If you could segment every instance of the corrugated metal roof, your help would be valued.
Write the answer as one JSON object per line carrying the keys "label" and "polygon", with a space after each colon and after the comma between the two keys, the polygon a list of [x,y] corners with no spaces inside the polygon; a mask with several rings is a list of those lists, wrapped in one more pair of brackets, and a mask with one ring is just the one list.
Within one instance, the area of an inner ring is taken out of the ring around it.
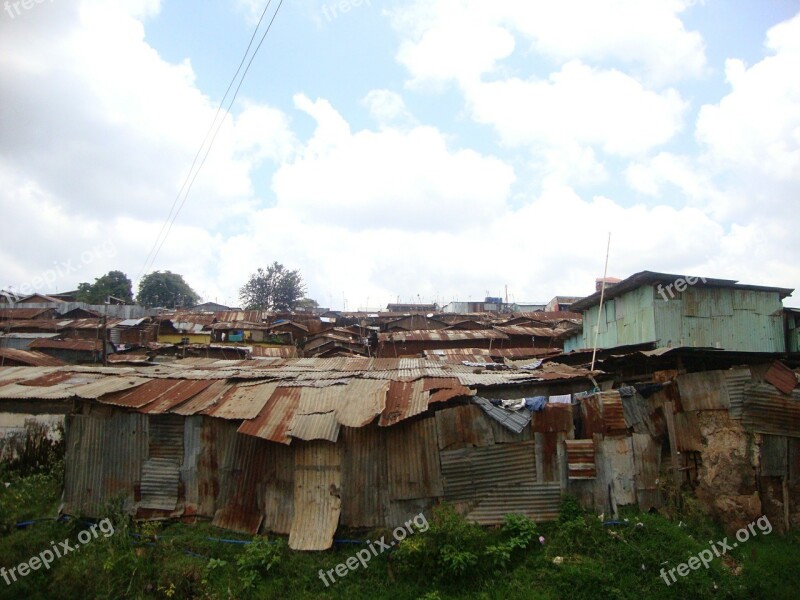
{"label": "corrugated metal roof", "polygon": [[338,525],[341,511],[341,455],[339,446],[325,442],[299,443],[295,450],[294,516],[289,537],[289,547],[294,550],[326,550],[332,546],[334,534]]}
{"label": "corrugated metal roof", "polygon": [[104,341],[95,339],[67,339],[63,340],[53,339],[36,339],[30,343],[30,348],[34,349],[39,348],[44,349],[95,352],[102,351]]}
{"label": "corrugated metal roof", "polygon": [[495,329],[509,336],[544,337],[556,337],[559,333],[550,328],[542,327],[532,327],[520,325],[511,325],[509,326],[496,326]]}
{"label": "corrugated metal roof", "polygon": [[291,438],[288,434],[292,419],[299,406],[302,388],[289,388],[279,387],[256,418],[243,422],[238,431],[245,434],[284,444],[291,444]]}
{"label": "corrugated metal roof", "polygon": [[509,429],[517,433],[521,433],[527,426],[531,419],[531,411],[523,408],[518,411],[511,411],[493,405],[485,398],[475,396],[473,400],[488,416]]}
{"label": "corrugated metal roof", "polygon": [[410,417],[424,412],[428,406],[429,392],[424,391],[424,383],[421,379],[411,382],[392,381],[389,386],[385,407],[380,418],[379,425],[383,427],[393,425]]}
{"label": "corrugated metal roof", "polygon": [[[332,410],[327,412],[307,414],[295,413],[289,427],[288,435],[292,437],[307,441],[318,440],[324,440],[335,443],[338,439],[340,429],[340,425],[337,421],[335,411]],[[306,391],[310,388],[303,388]]]}
{"label": "corrugated metal roof", "polygon": [[106,394],[98,399],[101,403],[130,408],[141,408],[150,403],[158,399],[172,388],[182,383],[181,380],[171,379],[155,379],[141,385],[133,389],[128,389],[123,391]]}
{"label": "corrugated metal roof", "polygon": [[246,420],[255,418],[259,414],[279,385],[277,382],[269,382],[258,385],[244,386],[236,386],[230,389],[221,397],[216,405],[204,412],[213,417],[229,419],[242,419]]}
{"label": "corrugated metal roof", "polygon": [[786,396],[777,391],[770,384],[750,384],[745,387],[742,417],[742,426],[749,431],[774,435],[783,435],[793,437],[800,437],[800,394],[796,391],[790,396]]}
{"label": "corrugated metal roof", "polygon": [[349,399],[336,406],[336,416],[339,423],[347,427],[362,427],[370,423],[385,410],[390,383],[389,381],[373,380],[351,380],[344,389]]}
{"label": "corrugated metal roof", "polygon": [[682,407],[684,411],[711,410],[721,410],[730,408],[730,401],[726,383],[726,371],[706,371],[679,375],[676,379]]}
{"label": "corrugated metal roof", "polygon": [[596,476],[594,442],[593,439],[586,439],[584,440],[564,440],[566,451],[568,466],[568,476],[570,480],[577,480],[594,479]]}
{"label": "corrugated metal roof", "polygon": [[490,329],[484,330],[422,330],[406,332],[401,331],[395,332],[378,334],[379,343],[414,341],[457,341],[491,339],[508,339],[507,335],[501,331]]}
{"label": "corrugated metal roof", "polygon": [[233,384],[223,380],[212,380],[211,385],[183,404],[171,409],[173,413],[187,416],[201,413],[216,404],[225,393],[233,387]]}
{"label": "corrugated metal roof", "polygon": [[156,401],[146,407],[146,412],[151,414],[169,412],[175,407],[185,402],[213,385],[215,381],[207,380],[185,380],[170,389],[166,392]]}
{"label": "corrugated metal roof", "polygon": [[40,352],[31,351],[12,348],[0,348],[0,362],[13,361],[26,365],[35,366],[62,366],[67,364],[56,358]]}

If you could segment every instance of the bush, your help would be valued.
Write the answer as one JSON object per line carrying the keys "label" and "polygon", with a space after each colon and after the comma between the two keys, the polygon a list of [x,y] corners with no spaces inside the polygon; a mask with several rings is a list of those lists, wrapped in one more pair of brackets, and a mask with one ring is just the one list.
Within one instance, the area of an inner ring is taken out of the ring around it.
{"label": "bush", "polygon": [[508,568],[515,553],[529,547],[537,534],[536,524],[526,517],[519,515],[506,515],[504,524],[499,530],[489,531],[465,519],[448,503],[435,508],[430,529],[425,535],[418,535],[403,541],[393,555],[393,561],[399,572],[405,576],[422,580],[432,580],[448,584],[462,582],[466,579],[474,583]]}

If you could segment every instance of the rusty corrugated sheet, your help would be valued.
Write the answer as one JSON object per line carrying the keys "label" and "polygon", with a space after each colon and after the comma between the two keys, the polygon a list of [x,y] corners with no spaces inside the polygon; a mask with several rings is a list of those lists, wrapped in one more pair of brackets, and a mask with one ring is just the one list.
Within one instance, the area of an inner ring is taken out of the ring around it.
{"label": "rusty corrugated sheet", "polygon": [[612,495],[617,505],[628,505],[635,504],[637,500],[634,478],[635,468],[634,463],[631,437],[626,436],[622,437],[606,438],[602,441],[602,459],[604,463],[602,470],[598,468],[598,476],[602,473],[603,477],[597,479],[601,484],[602,489],[607,489],[610,484]]}
{"label": "rusty corrugated sheet", "polygon": [[507,335],[500,331],[492,329],[484,330],[421,330],[404,332],[400,331],[395,332],[378,334],[379,343],[384,343],[414,341],[456,341],[473,340],[494,339],[503,340],[508,339]]}
{"label": "rusty corrugated sheet", "polygon": [[233,386],[233,384],[223,380],[210,380],[212,384],[184,403],[172,408],[170,412],[186,416],[198,414],[216,405],[220,400]]}
{"label": "rusty corrugated sheet", "polygon": [[358,428],[343,427],[341,435],[342,443],[342,487],[341,524],[347,528],[390,526],[394,523],[388,523],[386,518],[389,502],[388,466],[384,431],[375,426]]}
{"label": "rusty corrugated sheet", "polygon": [[603,431],[605,435],[615,435],[627,433],[627,424],[625,420],[624,407],[619,392],[615,390],[616,391],[602,392],[600,394],[602,406],[603,426]]}
{"label": "rusty corrugated sheet", "polygon": [[387,395],[390,385],[390,381],[372,380],[352,380],[345,387],[345,400],[336,406],[336,417],[341,426],[352,427],[362,427],[370,423],[383,412],[386,406]]}
{"label": "rusty corrugated sheet", "polygon": [[725,371],[706,371],[679,375],[676,379],[680,396],[681,405],[684,411],[715,410],[729,409],[730,401],[726,383]]}
{"label": "rusty corrugated sheet", "polygon": [[182,380],[174,379],[154,379],[135,388],[103,395],[98,399],[100,403],[130,408],[141,408],[158,399],[167,392],[173,388],[182,384]]}
{"label": "rusty corrugated sheet", "polygon": [[442,484],[438,450],[436,425],[433,416],[396,425],[385,430],[388,462],[390,500],[397,500],[440,497],[442,493]]}
{"label": "rusty corrugated sheet", "polygon": [[595,433],[602,434],[604,429],[600,397],[593,393],[592,395],[584,396],[579,399],[581,413],[582,433],[582,437],[591,438]]}
{"label": "rusty corrugated sheet", "polygon": [[380,417],[379,426],[386,427],[426,411],[428,406],[429,392],[424,391],[424,381],[418,380],[411,382],[391,381],[388,391],[385,408]]}
{"label": "rusty corrugated sheet", "polygon": [[450,377],[448,378],[433,378],[425,379],[423,383],[423,390],[431,392],[428,402],[429,405],[434,403],[445,402],[458,397],[466,397],[475,395],[476,391],[461,385],[458,379]]}
{"label": "rusty corrugated sheet", "polygon": [[178,501],[178,492],[180,480],[180,466],[183,460],[184,422],[180,415],[150,415],[148,423],[149,427],[148,458],[142,466],[141,493],[140,508],[173,511],[177,508]]}
{"label": "rusty corrugated sheet", "polygon": [[632,444],[635,470],[634,477],[636,486],[637,498],[640,510],[648,510],[652,507],[659,507],[661,502],[658,490],[658,482],[661,465],[661,446],[651,435],[634,433],[632,437]]}
{"label": "rusty corrugated sheet", "polygon": [[292,419],[288,433],[290,437],[307,441],[320,440],[324,440],[335,443],[338,439],[340,429],[340,425],[337,421],[335,411],[331,411],[323,413],[305,414],[296,413]]}
{"label": "rusty corrugated sheet", "polygon": [[302,388],[278,388],[269,401],[256,418],[242,423],[238,430],[241,433],[258,437],[275,442],[286,444],[291,444],[291,438],[288,433],[291,422],[299,405]]}
{"label": "rusty corrugated sheet", "polygon": [[41,367],[48,366],[63,366],[67,363],[41,352],[11,348],[0,348],[0,364],[4,361],[14,361],[25,365]]}
{"label": "rusty corrugated sheet", "polygon": [[752,375],[749,367],[725,371],[726,385],[728,391],[730,408],[729,413],[732,418],[740,419],[743,405],[744,388],[746,384],[752,382]]}
{"label": "rusty corrugated sheet", "polygon": [[341,461],[340,446],[322,441],[297,444],[295,448],[295,470],[294,513],[289,540],[289,547],[294,550],[325,550],[331,547],[341,512]]}
{"label": "rusty corrugated sheet", "polygon": [[452,450],[442,450],[440,454],[444,500],[452,502],[467,502],[473,504],[479,502],[499,489],[505,490],[517,486],[536,483],[535,444],[530,441],[514,444],[494,445],[474,448],[468,447]]}
{"label": "rusty corrugated sheet", "polygon": [[470,446],[481,447],[495,444],[495,436],[488,420],[481,409],[475,405],[469,404],[437,411],[434,415],[437,429],[438,449],[443,450],[451,450]]}
{"label": "rusty corrugated sheet", "polygon": [[564,447],[563,442],[566,441],[566,432],[533,432],[536,451],[536,474],[538,483],[549,482],[561,482],[563,477],[564,486],[567,483],[566,460],[561,461],[564,456]]}
{"label": "rusty corrugated sheet", "polygon": [[555,404],[547,403],[543,410],[533,413],[531,424],[531,428],[533,432],[545,433],[554,432],[567,432],[572,431],[573,427],[572,407],[568,404]]}
{"label": "rusty corrugated sheet", "polygon": [[102,340],[92,339],[67,339],[63,340],[53,339],[36,339],[28,345],[32,349],[44,349],[100,352],[104,346]]}
{"label": "rusty corrugated sheet", "polygon": [[509,326],[496,326],[495,329],[509,336],[544,337],[555,337],[559,334],[551,328],[533,327],[518,325],[513,325]]}
{"label": "rusty corrugated sheet", "polygon": [[539,522],[553,521],[558,517],[561,500],[561,487],[559,483],[534,483],[497,489],[494,493],[490,494],[466,515],[468,519],[482,525],[498,525],[503,523],[507,514],[520,514]]}
{"label": "rusty corrugated sheet", "polygon": [[170,412],[171,409],[194,397],[215,383],[211,380],[186,380],[171,388],[155,401],[144,408],[143,412],[154,414]]}
{"label": "rusty corrugated sheet", "polygon": [[790,394],[797,387],[798,383],[795,373],[780,361],[774,361],[764,376],[764,381],[771,384],[780,391],[785,394]]}
{"label": "rusty corrugated sheet", "polygon": [[568,464],[568,476],[570,480],[575,480],[594,479],[596,475],[594,443],[592,439],[585,439],[581,440],[564,440]]}
{"label": "rusty corrugated sheet", "polygon": [[235,386],[223,394],[216,405],[208,409],[205,414],[218,418],[241,420],[253,419],[259,414],[279,385],[277,382],[269,382],[258,385],[246,386]]}
{"label": "rusty corrugated sheet", "polygon": [[232,448],[225,458],[225,462],[220,465],[220,490],[217,509],[211,525],[253,535],[258,532],[264,519],[264,513],[259,506],[260,489],[265,479],[266,442],[250,436],[234,435]]}
{"label": "rusty corrugated sheet", "polygon": [[771,384],[750,384],[745,387],[742,417],[742,426],[749,431],[774,435],[782,435],[792,437],[800,437],[800,394],[796,391],[790,396],[786,396],[775,390]]}
{"label": "rusty corrugated sheet", "polygon": [[103,483],[103,455],[102,451],[103,429],[103,419],[94,416],[68,415],[65,422],[66,438],[66,448],[63,498],[65,514],[78,515],[97,516],[102,502]]}

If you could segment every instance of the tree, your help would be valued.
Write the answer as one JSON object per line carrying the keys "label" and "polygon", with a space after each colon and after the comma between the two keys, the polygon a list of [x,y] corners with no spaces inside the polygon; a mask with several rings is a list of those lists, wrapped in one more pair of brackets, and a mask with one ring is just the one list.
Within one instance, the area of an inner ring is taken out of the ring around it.
{"label": "tree", "polygon": [[144,276],[140,282],[137,297],[138,303],[145,307],[187,308],[196,304],[201,297],[186,283],[181,275],[167,271],[162,272],[157,271]]}
{"label": "tree", "polygon": [[93,284],[84,282],[79,284],[78,289],[77,300],[89,304],[97,305],[105,303],[111,295],[127,304],[133,303],[132,282],[122,271],[109,271],[107,274],[95,279]]}
{"label": "tree", "polygon": [[276,261],[265,270],[260,267],[255,274],[251,275],[249,280],[240,290],[240,299],[248,310],[293,310],[305,293],[305,287],[298,270],[289,270]]}
{"label": "tree", "polygon": [[307,311],[311,311],[320,307],[317,301],[311,298],[306,298],[301,299],[297,302],[296,307]]}

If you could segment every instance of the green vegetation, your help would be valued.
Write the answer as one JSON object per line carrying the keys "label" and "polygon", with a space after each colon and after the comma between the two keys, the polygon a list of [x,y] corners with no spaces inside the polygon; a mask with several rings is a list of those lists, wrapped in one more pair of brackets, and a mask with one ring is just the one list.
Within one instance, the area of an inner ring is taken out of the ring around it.
{"label": "green vegetation", "polygon": [[[510,515],[500,527],[482,528],[463,520],[450,505],[438,506],[430,516],[430,529],[412,534],[390,552],[372,558],[367,569],[359,568],[326,587],[317,573],[334,568],[365,546],[339,543],[333,550],[321,553],[291,552],[283,538],[250,538],[214,528],[209,523],[135,522],[121,510],[121,502],[110,502],[103,512],[114,525],[114,535],[100,536],[52,564],[49,570],[39,569],[9,585],[0,578],[0,599],[169,598],[205,599],[252,598],[397,598],[439,600],[460,598],[483,599],[626,599],[657,598],[794,599],[800,586],[800,534],[783,536],[773,533],[752,538],[729,555],[713,561],[708,570],[700,568],[668,587],[658,575],[662,567],[672,568],[708,546],[708,540],[721,540],[726,534],[693,512],[671,520],[661,515],[630,512],[615,524],[604,524],[597,516],[585,513],[572,498],[565,499],[557,522],[536,524],[525,517]],[[56,516],[61,484],[60,458],[49,472],[36,471],[23,475],[3,467],[0,474],[0,502],[0,565],[8,569],[67,538],[73,540],[90,525],[83,520],[41,521],[22,529],[13,524],[33,517]],[[391,531],[347,532],[348,539],[391,539]]]}
{"label": "green vegetation", "polygon": [[110,271],[106,274],[96,279],[93,284],[85,282],[79,284],[78,289],[77,300],[83,302],[94,305],[99,305],[105,303],[111,297],[116,298],[126,304],[132,304],[133,300],[132,283],[125,273],[118,271]]}
{"label": "green vegetation", "polygon": [[305,286],[299,271],[286,269],[283,265],[278,262],[274,262],[265,269],[258,268],[256,273],[252,274],[246,284],[240,288],[240,299],[246,310],[277,310],[281,311],[292,310],[302,301],[305,290]]}
{"label": "green vegetation", "polygon": [[162,307],[170,309],[179,308],[187,308],[193,306],[199,301],[200,297],[184,280],[182,275],[168,271],[156,271],[145,275],[140,281],[137,296],[137,302],[141,305],[148,308],[157,307]]}

